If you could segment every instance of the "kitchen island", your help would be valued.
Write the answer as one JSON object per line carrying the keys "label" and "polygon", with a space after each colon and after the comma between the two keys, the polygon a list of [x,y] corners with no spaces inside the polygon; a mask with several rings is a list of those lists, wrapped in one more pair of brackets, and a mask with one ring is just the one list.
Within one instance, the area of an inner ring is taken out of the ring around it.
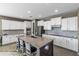
{"label": "kitchen island", "polygon": [[[20,36],[18,36],[18,40],[20,41],[20,40],[26,43],[28,43],[32,46],[36,48],[36,53],[37,51],[36,55],[39,56],[53,56],[53,40],[41,37],[26,36],[22,35]],[[27,47],[27,46],[26,45],[26,47]]]}

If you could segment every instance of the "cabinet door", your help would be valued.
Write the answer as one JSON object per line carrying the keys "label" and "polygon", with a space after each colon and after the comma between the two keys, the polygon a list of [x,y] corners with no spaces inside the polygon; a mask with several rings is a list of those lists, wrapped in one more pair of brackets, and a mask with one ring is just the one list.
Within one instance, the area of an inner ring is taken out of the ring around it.
{"label": "cabinet door", "polygon": [[16,42],[17,39],[15,35],[9,35],[8,38],[8,43],[11,43]]}
{"label": "cabinet door", "polygon": [[10,29],[11,30],[12,29],[16,29],[15,26],[17,27],[16,23],[13,21],[9,21],[10,23],[9,27],[10,26],[9,30]]}
{"label": "cabinet door", "polygon": [[56,20],[53,18],[51,18],[51,24],[52,26],[55,25]]}
{"label": "cabinet door", "polygon": [[75,41],[75,49],[74,49],[77,53],[78,51],[78,39],[74,39]]}
{"label": "cabinet door", "polygon": [[78,50],[78,40],[76,39],[71,38],[67,38],[67,43],[66,44],[67,46],[65,47],[69,49],[77,52]]}
{"label": "cabinet door", "polygon": [[24,21],[24,27],[27,28],[31,28],[32,26],[32,22],[28,21]]}
{"label": "cabinet door", "polygon": [[61,17],[57,17],[55,20],[55,25],[61,25]]}
{"label": "cabinet door", "polygon": [[2,20],[2,30],[8,30],[10,25],[10,24],[9,20]]}
{"label": "cabinet door", "polygon": [[61,25],[61,17],[57,17],[55,18],[51,18],[51,25]]}
{"label": "cabinet door", "polygon": [[65,41],[64,37],[56,37],[56,43],[55,44],[61,47],[67,48],[66,47],[66,39]]}
{"label": "cabinet door", "polygon": [[44,30],[46,30],[47,29],[46,24],[46,20],[44,23]]}
{"label": "cabinet door", "polygon": [[66,40],[63,36],[61,39],[61,44],[60,42],[61,46],[62,47],[66,48]]}
{"label": "cabinet door", "polygon": [[[20,22],[20,29],[24,29],[24,22]],[[31,27],[31,24],[30,25]]]}
{"label": "cabinet door", "polygon": [[61,46],[61,38],[57,37],[55,37],[54,42],[55,45],[60,46]]}
{"label": "cabinet door", "polygon": [[68,26],[67,20],[68,22],[67,18],[63,18],[65,19],[62,19],[61,28],[61,30],[67,30],[67,24]]}
{"label": "cabinet door", "polygon": [[70,49],[74,51],[78,52],[78,43],[77,39],[71,39],[69,43],[70,43]]}
{"label": "cabinet door", "polygon": [[47,30],[51,30],[51,25],[50,21],[45,21],[44,24],[44,29]]}
{"label": "cabinet door", "polygon": [[75,17],[75,31],[78,31],[78,17]]}
{"label": "cabinet door", "polygon": [[76,18],[75,17],[72,17],[67,19],[68,21],[68,30],[75,31],[76,25]]}
{"label": "cabinet door", "polygon": [[8,40],[7,36],[3,36],[2,39],[2,45],[8,44]]}
{"label": "cabinet door", "polygon": [[38,26],[44,26],[44,21],[40,20],[42,21],[38,21]]}

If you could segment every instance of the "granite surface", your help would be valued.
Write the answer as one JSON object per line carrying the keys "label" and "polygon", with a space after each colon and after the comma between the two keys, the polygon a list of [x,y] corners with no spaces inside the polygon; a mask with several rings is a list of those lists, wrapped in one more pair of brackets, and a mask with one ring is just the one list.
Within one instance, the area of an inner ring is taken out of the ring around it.
{"label": "granite surface", "polygon": [[63,37],[72,38],[77,39],[79,37],[75,36],[67,36],[63,35],[53,34],[45,34],[47,35],[58,36]]}
{"label": "granite surface", "polygon": [[30,36],[24,36],[20,35],[22,36],[18,36],[18,38],[26,42],[27,42],[36,47],[39,48],[43,46],[52,41],[53,40],[50,40],[46,38],[38,37],[34,37],[34,38]]}

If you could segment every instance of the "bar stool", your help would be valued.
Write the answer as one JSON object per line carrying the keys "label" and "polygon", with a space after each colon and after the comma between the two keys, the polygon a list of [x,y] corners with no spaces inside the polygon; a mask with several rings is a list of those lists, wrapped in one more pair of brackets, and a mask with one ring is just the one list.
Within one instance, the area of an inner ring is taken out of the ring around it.
{"label": "bar stool", "polygon": [[25,51],[26,55],[33,56],[34,56],[37,50],[37,49],[27,42],[26,44],[25,42]]}
{"label": "bar stool", "polygon": [[20,48],[19,49],[22,54],[24,51],[24,44],[23,40],[20,39],[19,42],[20,40]]}
{"label": "bar stool", "polygon": [[20,42],[19,37],[16,42],[16,51],[19,52],[20,48]]}
{"label": "bar stool", "polygon": [[30,45],[27,41],[27,43],[25,43],[25,51],[26,55],[30,55],[31,51],[30,50]]}

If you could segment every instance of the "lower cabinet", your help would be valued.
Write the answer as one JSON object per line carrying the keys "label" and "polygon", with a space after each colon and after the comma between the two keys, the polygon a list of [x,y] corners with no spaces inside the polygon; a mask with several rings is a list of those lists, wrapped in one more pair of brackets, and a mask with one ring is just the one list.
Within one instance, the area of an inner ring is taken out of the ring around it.
{"label": "lower cabinet", "polygon": [[78,39],[70,38],[57,36],[48,35],[44,35],[42,36],[47,38],[48,36],[48,39],[52,38],[50,39],[54,40],[54,45],[55,45],[65,48],[78,52]]}
{"label": "lower cabinet", "polygon": [[2,45],[9,43],[8,42],[7,36],[3,36],[2,39]]}
{"label": "lower cabinet", "polygon": [[3,36],[2,39],[2,45],[8,44],[11,43],[16,42],[17,38],[15,35],[5,35],[7,36]]}
{"label": "lower cabinet", "polygon": [[66,46],[67,44],[66,48],[67,48],[74,51],[78,52],[78,40],[76,39],[70,38],[65,39],[67,40],[66,43],[67,43]]}
{"label": "lower cabinet", "polygon": [[59,37],[60,38],[56,38],[54,41],[54,44],[59,46],[62,47],[72,50],[78,52],[78,40],[76,39],[71,38]]}

